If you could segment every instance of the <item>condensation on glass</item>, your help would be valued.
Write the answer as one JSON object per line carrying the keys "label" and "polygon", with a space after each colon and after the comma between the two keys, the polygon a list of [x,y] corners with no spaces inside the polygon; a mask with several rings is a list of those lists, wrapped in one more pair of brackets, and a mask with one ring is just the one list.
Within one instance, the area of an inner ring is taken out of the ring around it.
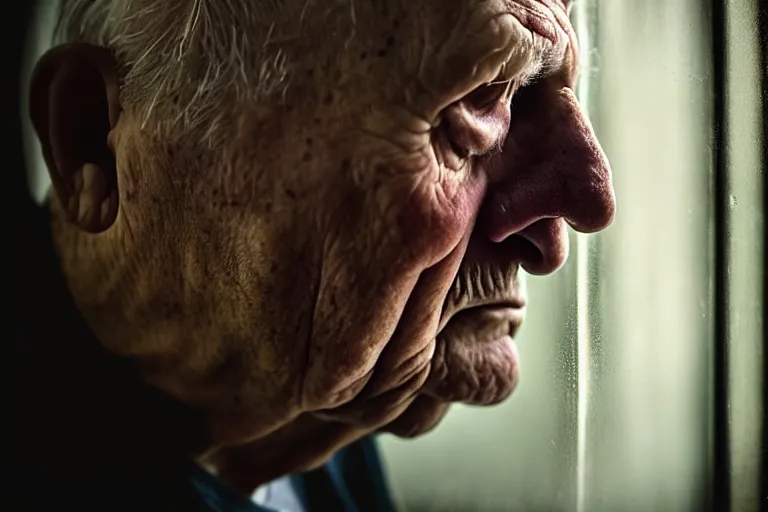
{"label": "condensation on glass", "polygon": [[724,286],[727,300],[725,340],[728,357],[727,384],[728,437],[730,452],[728,472],[730,480],[730,508],[735,511],[757,511],[768,504],[768,489],[761,488],[765,481],[762,472],[767,471],[768,445],[761,448],[767,397],[762,396],[768,368],[764,368],[765,332],[763,276],[766,271],[765,224],[765,169],[761,169],[761,151],[767,134],[762,133],[762,126],[768,121],[762,120],[761,99],[768,91],[761,90],[760,72],[768,83],[768,69],[761,70],[758,33],[758,0],[728,0],[724,34],[729,43],[726,49],[725,113],[726,128],[724,202],[726,244],[724,248],[726,269]]}

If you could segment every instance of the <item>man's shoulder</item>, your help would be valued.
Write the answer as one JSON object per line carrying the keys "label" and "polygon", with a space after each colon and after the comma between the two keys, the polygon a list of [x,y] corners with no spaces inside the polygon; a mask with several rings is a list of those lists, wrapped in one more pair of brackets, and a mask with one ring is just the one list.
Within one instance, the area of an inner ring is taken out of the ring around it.
{"label": "man's shoulder", "polygon": [[[312,471],[291,475],[288,480],[292,491],[305,512],[327,511],[350,512],[391,512],[395,510],[388,487],[374,437],[368,437],[340,449],[324,466]],[[267,510],[256,506],[248,500],[249,506],[244,502],[247,498],[231,490],[226,485],[198,467],[194,472],[195,485],[201,490],[211,510],[218,512],[242,512]]]}
{"label": "man's shoulder", "polygon": [[[84,511],[138,511],[147,512],[176,510],[188,512],[272,512],[253,502],[195,464],[185,463],[154,474],[150,479],[137,473],[135,477],[123,475],[119,478],[103,475],[86,479],[77,479],[67,475],[56,475],[43,478],[21,471],[11,478],[11,491],[8,495],[14,504],[13,510],[43,512],[68,509]],[[290,476],[290,482],[306,512],[327,511],[352,512],[391,512],[395,510],[387,487],[374,438],[365,438],[338,451],[327,464],[316,470]]]}
{"label": "man's shoulder", "polygon": [[379,453],[375,436],[369,436],[340,449],[324,466],[316,470],[295,476],[296,484],[305,501],[310,504],[310,510],[331,510],[385,512],[390,512],[395,510]]}

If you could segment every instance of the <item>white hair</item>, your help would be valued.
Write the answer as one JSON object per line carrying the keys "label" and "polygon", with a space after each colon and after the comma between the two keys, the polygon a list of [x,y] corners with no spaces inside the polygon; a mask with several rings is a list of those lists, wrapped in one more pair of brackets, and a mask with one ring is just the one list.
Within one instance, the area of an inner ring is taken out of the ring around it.
{"label": "white hair", "polygon": [[149,124],[166,135],[191,138],[192,142],[216,146],[223,134],[221,123],[225,119],[224,106],[263,101],[268,95],[279,94],[286,85],[288,69],[285,53],[271,41],[276,14],[283,9],[281,0],[62,0],[56,39],[60,42],[80,41],[103,46],[113,51],[121,69],[121,99],[141,113],[143,125]]}

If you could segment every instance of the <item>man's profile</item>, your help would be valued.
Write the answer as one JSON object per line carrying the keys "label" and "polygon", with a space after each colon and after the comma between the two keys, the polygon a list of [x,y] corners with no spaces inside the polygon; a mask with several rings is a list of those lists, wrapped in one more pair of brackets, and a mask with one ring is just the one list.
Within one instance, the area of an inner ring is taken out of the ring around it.
{"label": "man's profile", "polygon": [[575,96],[578,53],[567,0],[282,0],[63,0],[58,29],[59,43],[39,59],[31,81],[29,111],[53,185],[44,208],[33,211],[39,229],[28,235],[28,285],[19,291],[16,464],[21,489],[28,491],[39,481],[67,481],[68,491],[56,497],[27,492],[29,507],[66,503],[91,510],[392,510],[371,436],[381,432],[412,438],[435,428],[452,402],[491,405],[506,399],[516,386],[519,361],[513,340],[527,305],[517,284],[519,272],[554,273],[567,259],[567,224],[581,232],[597,232],[611,223],[615,207],[608,163]]}

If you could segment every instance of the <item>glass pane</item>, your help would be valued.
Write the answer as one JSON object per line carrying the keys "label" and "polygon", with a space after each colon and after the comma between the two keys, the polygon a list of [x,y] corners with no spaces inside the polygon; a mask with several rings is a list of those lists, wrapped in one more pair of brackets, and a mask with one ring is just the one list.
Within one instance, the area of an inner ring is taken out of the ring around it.
{"label": "glass pane", "polygon": [[713,342],[713,278],[714,274],[712,176],[712,94],[709,20],[700,0],[655,0],[640,2],[595,2],[593,38],[597,57],[589,92],[589,105],[595,128],[613,165],[619,208],[615,224],[603,236],[591,238],[589,368],[587,389],[583,510],[705,510],[709,489],[711,418],[710,370]]}
{"label": "glass pane", "polygon": [[[768,453],[759,449],[765,415],[764,379],[768,368],[763,368],[764,334],[763,278],[766,262],[764,243],[765,216],[763,195],[765,174],[761,166],[761,152],[765,134],[761,133],[760,76],[757,0],[728,0],[726,4],[725,36],[729,42],[726,51],[726,108],[727,144],[725,148],[726,174],[725,208],[727,245],[726,278],[727,329],[726,334],[729,364],[728,381],[728,397],[730,454],[731,510],[759,510],[760,502],[767,503],[766,489],[760,490],[762,472],[761,459],[768,457]],[[762,69],[764,77],[768,70]]]}
{"label": "glass pane", "polygon": [[646,511],[651,510],[699,511],[706,507],[710,469],[711,361],[713,337],[712,164],[712,91],[709,46],[709,19],[698,0],[623,2],[577,1],[574,21],[582,41],[583,74],[579,93],[613,166],[618,205],[616,223],[600,236],[572,236],[571,260],[555,277],[529,278],[530,313],[519,340],[523,364],[522,383],[511,400],[493,409],[457,407],[433,433],[418,441],[382,440],[390,474],[405,510],[473,511],[522,510]]}

